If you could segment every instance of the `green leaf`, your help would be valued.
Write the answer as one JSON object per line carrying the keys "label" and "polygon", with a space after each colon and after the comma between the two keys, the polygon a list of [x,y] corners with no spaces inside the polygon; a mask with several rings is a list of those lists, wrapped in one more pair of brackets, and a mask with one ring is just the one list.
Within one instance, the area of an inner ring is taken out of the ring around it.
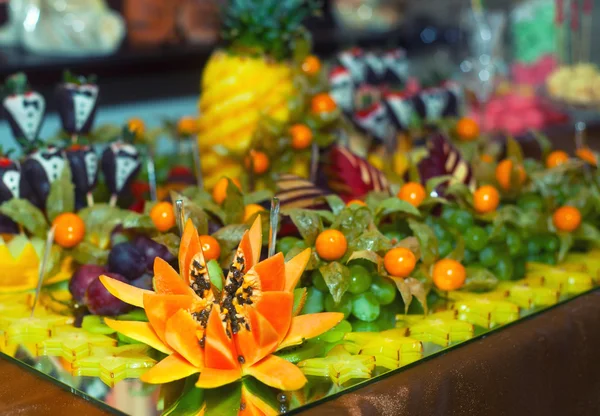
{"label": "green leaf", "polygon": [[228,225],[220,229],[212,235],[219,243],[221,247],[222,256],[227,255],[238,246],[244,233],[248,228],[248,226],[244,224],[235,224],[233,225]]}
{"label": "green leaf", "polygon": [[349,268],[337,262],[332,262],[324,266],[321,266],[319,269],[324,279],[335,302],[339,303],[348,289],[350,282],[350,272]]}
{"label": "green leaf", "polygon": [[373,219],[370,210],[366,207],[360,207],[357,209],[347,207],[340,212],[337,216],[331,227],[342,232],[349,241],[359,236],[371,223]]}
{"label": "green leaf", "polygon": [[361,260],[365,260],[371,262],[379,267],[382,263],[383,259],[376,252],[368,250],[357,251],[353,252],[346,262],[346,264],[350,263],[351,261],[360,259]]}
{"label": "green leaf", "polygon": [[562,233],[564,232],[558,233],[560,243],[558,257],[558,263],[562,262],[574,243],[574,238],[573,234],[569,233]]}
{"label": "green leaf", "polygon": [[174,191],[170,191],[171,199],[173,201],[181,200],[183,202],[184,218],[186,223],[188,219],[191,219],[198,232],[199,235],[203,235],[208,234],[208,217],[201,205],[196,203],[187,197]]}
{"label": "green leaf", "polygon": [[81,264],[96,264],[100,265],[105,264],[108,260],[109,250],[102,249],[91,243],[87,241],[83,241],[73,248],[74,249],[69,250],[69,255],[71,255],[75,261]]}
{"label": "green leaf", "polygon": [[410,218],[407,223],[419,242],[421,250],[421,257],[424,264],[428,266],[434,263],[438,256],[438,241],[432,229],[425,224]]}
{"label": "green leaf", "polygon": [[333,194],[329,195],[328,194],[325,198],[327,203],[335,215],[338,215],[346,206],[346,205],[342,199],[337,195]]}
{"label": "green leaf", "polygon": [[436,176],[428,180],[427,181],[425,186],[426,190],[426,194],[429,195],[440,185],[453,180],[455,178],[451,175],[444,175],[440,176]]}
{"label": "green leaf", "polygon": [[547,155],[551,150],[552,149],[552,145],[547,136],[543,134],[538,131],[532,130],[533,135],[540,148],[542,157],[542,160],[546,160],[545,159]]}
{"label": "green leaf", "polygon": [[207,267],[211,283],[220,291],[222,292],[225,279],[221,265],[214,259],[207,262]]}
{"label": "green leaf", "polygon": [[393,279],[402,297],[405,307],[405,314],[408,313],[408,308],[412,302],[413,296],[417,299],[424,309],[424,313],[426,316],[428,312],[427,299],[427,290],[422,282],[412,277],[405,278],[407,279],[393,278]]}
{"label": "green leaf", "polygon": [[367,231],[350,241],[348,250],[349,252],[358,251],[365,251],[363,250],[373,251],[382,254],[392,248],[392,246],[389,239],[384,236],[380,231],[375,228]]}
{"label": "green leaf", "polygon": [[180,241],[180,237],[175,234],[171,233],[167,233],[165,234],[160,234],[152,238],[155,241],[163,245],[168,249],[170,253],[176,257],[178,256]]}
{"label": "green leaf", "polygon": [[296,288],[298,289],[294,289],[293,316],[297,316],[301,311],[306,301],[307,293],[307,289],[305,288]]}
{"label": "green leaf", "polygon": [[323,225],[320,216],[313,211],[305,209],[294,208],[284,212],[285,215],[289,215],[292,221],[297,228],[300,234],[306,243],[311,247],[315,242],[317,237],[322,230],[323,232]]}
{"label": "green leaf", "polygon": [[454,181],[446,188],[445,193],[446,196],[453,196],[464,205],[471,206],[473,205],[473,196],[472,192],[466,184],[456,181]]}
{"label": "green leaf", "polygon": [[178,399],[167,408],[166,408],[162,414],[164,416],[170,415],[179,416],[196,416],[204,403],[204,390],[196,387],[195,386],[196,377],[188,377],[185,381],[183,391]]}
{"label": "green leaf", "polygon": [[239,224],[243,222],[244,210],[244,204],[243,195],[240,189],[228,178],[227,195],[223,203],[223,209],[225,213],[225,224]]}
{"label": "green leaf", "polygon": [[600,230],[593,225],[587,222],[583,222],[579,227],[574,233],[575,239],[580,240],[592,242],[591,243],[596,246],[600,246]]}
{"label": "green leaf", "polygon": [[235,382],[219,388],[205,390],[206,409],[204,415],[207,416],[237,416],[240,409],[241,399],[241,382]]}
{"label": "green leaf", "polygon": [[[304,271],[310,271],[315,269],[319,267],[321,261],[317,254],[315,250],[311,250],[311,255],[309,259],[308,263]],[[285,256],[285,260],[286,262],[290,260],[294,257],[302,252],[307,248],[304,247],[293,247]]]}
{"label": "green leaf", "polygon": [[386,216],[395,213],[402,213],[418,217],[422,216],[419,211],[419,210],[408,202],[400,199],[396,197],[391,197],[381,202],[375,209],[376,223],[378,223]]}
{"label": "green leaf", "polygon": [[511,137],[507,137],[506,142],[506,150],[507,158],[515,159],[514,160],[519,163],[522,163],[524,158],[522,149],[519,143],[515,139]]}
{"label": "green leaf", "polygon": [[387,192],[379,192],[373,191],[369,193],[368,193],[365,199],[365,202],[368,207],[374,211],[377,206],[383,201],[389,198],[389,193]]}
{"label": "green leaf", "polygon": [[2,204],[0,207],[0,212],[8,217],[28,231],[34,236],[45,239],[49,228],[43,213],[36,207],[27,200],[23,199],[10,199]]}
{"label": "green leaf", "polygon": [[498,281],[497,277],[489,270],[483,267],[467,267],[466,272],[466,280],[464,285],[461,290],[469,292],[479,292],[490,291],[496,288]]}
{"label": "green leaf", "polygon": [[273,195],[272,191],[266,189],[260,190],[247,194],[243,196],[243,201],[244,205],[255,204],[272,199]]}
{"label": "green leaf", "polygon": [[461,263],[464,258],[465,250],[465,242],[463,237],[459,234],[455,234],[454,239],[456,243],[456,247],[448,254],[447,258],[455,260]]}
{"label": "green leaf", "polygon": [[74,186],[72,180],[72,176],[71,169],[68,163],[65,164],[59,177],[51,184],[46,205],[46,210],[50,223],[60,214],[66,212],[73,212],[75,208],[75,199]]}
{"label": "green leaf", "polygon": [[320,216],[322,220],[326,223],[331,224],[335,221],[335,216],[333,212],[326,210],[313,210],[316,214]]}
{"label": "green leaf", "polygon": [[404,239],[398,242],[394,247],[403,247],[409,249],[415,256],[417,260],[420,259],[421,255],[421,247],[419,241],[416,237],[412,236]]}
{"label": "green leaf", "polygon": [[155,226],[152,220],[149,215],[145,214],[141,214],[133,211],[120,209],[118,212],[118,216],[117,224],[121,224],[123,228],[127,229],[150,230],[154,230]]}

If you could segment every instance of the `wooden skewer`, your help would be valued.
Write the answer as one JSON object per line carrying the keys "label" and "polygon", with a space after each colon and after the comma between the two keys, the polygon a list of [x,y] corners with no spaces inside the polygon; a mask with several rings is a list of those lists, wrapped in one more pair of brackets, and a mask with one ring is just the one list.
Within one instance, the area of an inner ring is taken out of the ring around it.
{"label": "wooden skewer", "polygon": [[277,234],[278,224],[279,220],[280,202],[278,198],[274,197],[271,202],[270,219],[270,235],[268,249],[268,257],[272,257],[275,253]]}
{"label": "wooden skewer", "polygon": [[175,203],[175,209],[176,223],[181,237],[183,235],[185,223],[185,215],[183,201],[181,200],[176,200]]}

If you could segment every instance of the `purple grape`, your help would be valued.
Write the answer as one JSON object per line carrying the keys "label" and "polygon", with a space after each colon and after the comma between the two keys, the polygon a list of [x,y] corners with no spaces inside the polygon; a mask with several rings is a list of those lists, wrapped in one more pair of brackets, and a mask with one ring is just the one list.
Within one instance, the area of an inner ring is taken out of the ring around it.
{"label": "purple grape", "polygon": [[[91,282],[85,294],[85,303],[92,314],[107,316],[115,316],[128,312],[132,307],[109,293],[98,277],[95,280]],[[120,275],[115,273],[105,273],[105,275],[122,282],[127,282],[127,279]]]}
{"label": "purple grape", "polygon": [[154,261],[157,256],[169,263],[174,263],[175,258],[170,252],[167,247],[155,241],[150,238],[143,235],[138,235],[135,239],[133,243],[136,248],[141,252],[142,252],[146,259],[146,269],[152,271],[154,266]]}
{"label": "purple grape", "polygon": [[82,302],[84,299],[86,291],[91,282],[98,278],[102,274],[106,273],[105,267],[97,265],[87,264],[79,267],[72,277],[69,283],[69,290],[76,302]]}
{"label": "purple grape", "polygon": [[153,275],[149,273],[144,273],[142,276],[132,281],[131,284],[136,287],[141,289],[150,290],[154,290],[153,287]]}
{"label": "purple grape", "polygon": [[124,242],[113,246],[109,254],[108,261],[108,267],[109,271],[120,274],[130,280],[133,280],[139,277],[145,272],[147,261],[143,253],[130,242]]}

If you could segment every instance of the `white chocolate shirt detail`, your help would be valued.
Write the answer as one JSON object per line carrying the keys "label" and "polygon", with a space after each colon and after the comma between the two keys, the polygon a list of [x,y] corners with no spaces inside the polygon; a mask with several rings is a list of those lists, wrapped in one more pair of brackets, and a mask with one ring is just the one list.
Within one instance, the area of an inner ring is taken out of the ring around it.
{"label": "white chocolate shirt detail", "polygon": [[4,99],[3,104],[5,108],[19,127],[23,133],[25,138],[30,142],[34,140],[42,122],[45,111],[45,101],[42,95],[36,92],[30,92],[25,94],[11,95]]}
{"label": "white chocolate shirt detail", "polygon": [[4,173],[2,177],[2,181],[7,188],[12,194],[15,199],[20,197],[19,187],[20,179],[20,172],[16,170],[12,170]]}
{"label": "white chocolate shirt detail", "polygon": [[[136,148],[132,145],[121,143],[113,143],[111,146],[111,151],[115,154],[116,175],[115,179],[116,191],[120,192],[123,188],[127,180],[135,169],[140,165],[139,154]],[[119,151],[124,152],[129,156],[119,155]]]}
{"label": "white chocolate shirt detail", "polygon": [[90,186],[93,184],[98,170],[98,156],[91,150],[85,154],[84,159],[85,165],[88,184]]}
{"label": "white chocolate shirt detail", "polygon": [[65,164],[65,160],[60,153],[53,154],[49,159],[42,156],[42,154],[48,155],[52,151],[45,150],[41,150],[36,152],[31,155],[31,158],[39,162],[45,172],[49,182],[51,183],[58,179],[59,175],[61,174]]}

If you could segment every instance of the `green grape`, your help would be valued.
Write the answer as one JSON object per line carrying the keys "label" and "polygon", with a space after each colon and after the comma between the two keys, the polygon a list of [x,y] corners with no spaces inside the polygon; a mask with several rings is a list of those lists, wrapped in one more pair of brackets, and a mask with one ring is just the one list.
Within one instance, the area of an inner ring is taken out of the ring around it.
{"label": "green grape", "polygon": [[553,253],[553,254],[559,251],[560,246],[560,242],[559,238],[555,235],[550,234],[546,237],[544,246],[544,250],[549,253]]}
{"label": "green grape", "polygon": [[453,245],[451,241],[447,240],[440,240],[438,246],[438,253],[441,258],[446,257],[452,251],[453,247]]}
{"label": "green grape", "polygon": [[447,224],[451,224],[451,219],[457,210],[455,207],[447,206],[446,205],[443,209],[441,217]]}
{"label": "green grape", "polygon": [[527,250],[528,254],[533,255],[535,255],[540,254],[544,246],[544,240],[539,238],[541,237],[536,235],[531,238],[527,241]]}
{"label": "green grape", "polygon": [[296,246],[297,242],[298,243],[303,241],[295,237],[287,236],[288,237],[284,237],[277,241],[276,246],[276,251],[278,252],[282,252],[284,255],[288,253],[292,248]]}
{"label": "green grape", "polygon": [[556,264],[556,253],[544,252],[546,253],[543,253],[539,254],[539,262],[547,264],[552,265]]}
{"label": "green grape", "polygon": [[477,261],[478,259],[478,253],[468,249],[466,249],[464,253],[464,264],[469,265]]}
{"label": "green grape", "polygon": [[373,294],[380,305],[388,305],[392,303],[396,297],[397,289],[394,283],[390,279],[377,275],[373,278],[371,286],[370,291]]}
{"label": "green grape", "polygon": [[527,262],[541,262],[541,257],[539,253],[533,254],[529,253],[527,256]]}
{"label": "green grape", "polygon": [[522,254],[525,250],[525,248],[522,240],[517,232],[513,230],[508,230],[506,237],[506,243],[508,247],[509,253],[512,257]]}
{"label": "green grape", "polygon": [[432,228],[438,240],[447,240],[452,238],[452,235],[441,222],[438,221],[433,224]]}
{"label": "green grape", "polygon": [[488,241],[488,235],[484,229],[478,226],[474,226],[469,228],[464,235],[465,243],[466,248],[476,252],[483,250],[486,246]]}
{"label": "green grape", "polygon": [[543,210],[544,206],[544,202],[541,196],[534,193],[526,193],[519,197],[517,201],[517,206],[522,209],[528,211],[539,211]]}
{"label": "green grape", "polygon": [[358,320],[354,320],[351,324],[352,324],[352,328],[353,332],[380,332],[380,329],[378,325],[374,322],[367,322]]}
{"label": "green grape", "polygon": [[474,219],[471,213],[467,211],[463,210],[459,210],[454,213],[450,219],[450,223],[453,227],[459,231],[463,232],[473,226]]}
{"label": "green grape", "polygon": [[390,240],[394,241],[395,240],[397,242],[402,240],[407,237],[406,236],[406,235],[399,231],[389,231],[385,233],[384,232],[384,236]]}
{"label": "green grape", "polygon": [[480,252],[479,253],[479,260],[484,267],[490,268],[496,265],[497,261],[498,261],[499,251],[498,247],[493,245],[489,245]]}
{"label": "green grape", "polygon": [[305,304],[300,314],[306,314],[323,312],[324,308],[324,303],[325,295],[320,291],[313,287],[307,288],[307,295]]}
{"label": "green grape", "polygon": [[353,265],[349,267],[351,276],[350,283],[348,290],[352,293],[356,294],[364,292],[370,288],[372,277],[371,279],[371,274],[365,267],[358,265]]}
{"label": "green grape", "polygon": [[516,280],[521,279],[525,276],[526,270],[526,259],[524,258],[519,258],[514,260],[514,265],[513,278]]}
{"label": "green grape", "polygon": [[311,277],[314,287],[320,291],[325,293],[329,292],[328,286],[327,285],[321,273],[318,269],[315,269],[312,273]]}
{"label": "green grape", "polygon": [[494,273],[499,280],[512,280],[514,272],[514,267],[512,259],[508,256],[504,255],[499,257],[496,264],[494,268]]}
{"label": "green grape", "polygon": [[336,304],[331,294],[327,294],[325,298],[325,310],[328,312],[338,312],[343,313],[345,318],[349,318],[348,317],[352,311],[352,297],[349,293],[345,293],[342,298],[338,304]]}
{"label": "green grape", "polygon": [[388,306],[389,307],[381,307],[381,311],[379,316],[375,322],[382,331],[394,328],[396,323],[396,315],[397,315],[396,311]]}
{"label": "green grape", "polygon": [[368,322],[372,322],[376,320],[380,313],[380,306],[375,296],[371,293],[361,293],[353,297],[352,304],[352,315],[356,318],[362,321]]}
{"label": "green grape", "polygon": [[506,240],[507,236],[508,230],[506,226],[502,225],[501,227],[497,229],[497,230],[494,236],[494,228],[492,227],[490,228],[488,236],[488,240],[491,241],[498,242],[502,242]]}
{"label": "green grape", "polygon": [[329,343],[334,343],[342,340],[345,334],[352,331],[352,325],[347,320],[342,320],[340,323],[323,334],[319,338],[322,340]]}

